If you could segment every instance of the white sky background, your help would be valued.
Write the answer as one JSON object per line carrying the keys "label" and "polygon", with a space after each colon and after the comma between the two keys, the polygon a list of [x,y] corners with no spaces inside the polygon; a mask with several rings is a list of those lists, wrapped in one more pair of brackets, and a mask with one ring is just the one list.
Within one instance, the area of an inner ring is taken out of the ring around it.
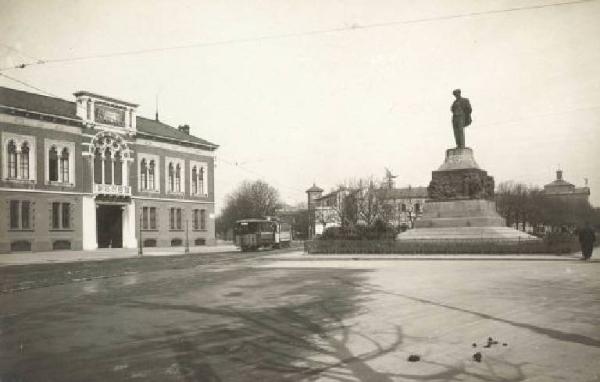
{"label": "white sky background", "polygon": [[[476,160],[498,183],[508,179],[541,186],[553,180],[559,163],[567,180],[579,186],[589,177],[593,204],[600,205],[600,0],[586,3],[337,32],[98,59],[53,63],[2,72],[69,100],[76,90],[87,90],[141,104],[139,114],[153,118],[157,92],[161,120],[174,126],[188,122],[192,133],[218,144],[216,176],[217,209],[221,209],[224,197],[244,179],[262,178],[278,188],[287,203],[305,202],[305,190],[314,183],[327,190],[346,179],[366,176],[384,177],[384,166],[399,175],[396,185],[427,186],[432,172],[443,162],[445,148],[454,147],[450,109],[453,88],[461,88],[473,105],[473,123],[466,131],[466,144],[474,149]],[[12,46],[31,56],[46,59],[70,57],[272,35],[436,17],[552,3],[560,0],[510,1],[371,1],[276,0],[268,1],[10,1],[0,0],[0,43]],[[0,68],[32,59],[0,45]],[[1,76],[0,85],[33,91]]]}

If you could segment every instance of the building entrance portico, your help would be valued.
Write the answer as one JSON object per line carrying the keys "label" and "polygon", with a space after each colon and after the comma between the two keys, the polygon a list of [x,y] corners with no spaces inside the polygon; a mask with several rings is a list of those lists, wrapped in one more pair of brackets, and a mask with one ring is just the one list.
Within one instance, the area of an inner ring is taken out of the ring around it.
{"label": "building entrance portico", "polygon": [[135,248],[137,244],[135,233],[135,204],[131,199],[131,188],[129,184],[129,168],[132,162],[131,153],[126,141],[122,135],[109,131],[100,131],[92,139],[84,155],[88,158],[91,177],[92,195],[83,199],[83,238],[83,248],[88,250],[99,248]]}
{"label": "building entrance portico", "polygon": [[97,208],[96,217],[97,242],[98,248],[123,248],[123,213],[124,207],[119,205],[99,204]]}

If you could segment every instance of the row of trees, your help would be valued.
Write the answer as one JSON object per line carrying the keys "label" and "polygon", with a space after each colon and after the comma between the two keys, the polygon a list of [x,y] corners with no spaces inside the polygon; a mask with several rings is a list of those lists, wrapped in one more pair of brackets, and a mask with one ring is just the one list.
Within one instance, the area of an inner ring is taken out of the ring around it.
{"label": "row of trees", "polygon": [[[313,211],[314,215],[310,217],[307,210],[300,211],[295,218],[294,232],[306,232],[310,222],[315,220],[324,226],[341,225],[336,235],[359,237],[370,237],[393,236],[396,232],[397,214],[396,207],[390,200],[390,188],[386,182],[378,182],[371,179],[346,182],[338,187],[336,192],[331,193],[331,200],[327,208]],[[600,210],[595,209],[585,200],[568,200],[564,198],[546,196],[540,188],[519,183],[508,181],[499,184],[496,191],[496,204],[498,212],[506,219],[507,225],[524,231],[529,227],[550,227],[554,232],[566,227],[571,230],[588,222],[593,225],[600,226]],[[283,206],[278,190],[263,181],[259,180],[253,182],[245,181],[233,192],[226,197],[224,208],[216,221],[216,231],[223,235],[233,228],[235,221],[250,217],[276,216],[278,212]]]}
{"label": "row of trees", "polygon": [[600,225],[600,213],[592,208],[588,201],[584,199],[577,200],[545,195],[540,188],[510,181],[499,183],[496,192],[496,206],[499,214],[505,218],[508,226],[512,226],[525,231],[527,226],[532,227],[550,227],[554,231],[566,228],[570,230],[583,225],[586,221],[594,225]]}
{"label": "row of trees", "polygon": [[[319,210],[315,212],[314,218],[325,226],[340,225],[345,232],[375,235],[390,233],[392,224],[393,214],[391,207],[385,203],[387,192],[386,184],[380,184],[372,180],[349,181],[338,188],[339,192],[334,195],[335,200],[327,210]],[[224,208],[216,220],[216,230],[223,238],[230,232],[237,220],[252,217],[276,216],[283,205],[278,190],[263,181],[259,180],[253,182],[245,181],[233,192],[226,197]],[[306,236],[311,217],[306,209],[299,209],[294,217],[293,230],[297,233]]]}

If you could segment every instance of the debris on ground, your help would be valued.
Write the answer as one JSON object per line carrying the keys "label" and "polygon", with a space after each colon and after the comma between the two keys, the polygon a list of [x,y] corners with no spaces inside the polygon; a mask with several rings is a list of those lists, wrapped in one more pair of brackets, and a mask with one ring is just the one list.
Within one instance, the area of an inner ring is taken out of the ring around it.
{"label": "debris on ground", "polygon": [[[498,345],[499,343],[499,341],[493,339],[493,337],[488,337],[487,342],[485,345],[482,346],[485,348],[490,348],[494,345]],[[471,345],[474,347],[478,346],[477,345],[475,342]],[[507,346],[506,342],[501,345],[503,346]]]}
{"label": "debris on ground", "polygon": [[482,358],[482,356],[481,352],[478,352],[473,355],[473,360],[477,362],[481,362]]}
{"label": "debris on ground", "polygon": [[408,361],[411,362],[416,362],[420,361],[420,357],[419,355],[411,354],[410,356],[409,354]]}

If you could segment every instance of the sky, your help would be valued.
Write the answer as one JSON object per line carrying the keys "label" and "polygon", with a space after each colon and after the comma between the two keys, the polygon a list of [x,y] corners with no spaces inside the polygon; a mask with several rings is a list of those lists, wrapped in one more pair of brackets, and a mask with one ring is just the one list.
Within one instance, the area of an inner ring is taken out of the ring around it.
{"label": "sky", "polygon": [[[446,149],[454,147],[450,108],[455,87],[472,102],[474,123],[466,129],[466,145],[473,148],[477,163],[499,182],[510,180],[540,186],[552,181],[559,166],[566,180],[580,187],[588,177],[592,204],[600,205],[600,1],[538,0],[400,0],[392,1],[358,0],[122,1],[0,0],[0,73],[71,101],[75,91],[86,90],[139,104],[138,114],[153,118],[158,98],[160,120],[173,126],[188,123],[193,134],[220,145],[216,155],[215,181],[217,210],[223,207],[224,198],[244,180],[262,179],[279,189],[283,200],[291,205],[306,201],[305,190],[315,183],[326,191],[347,180],[370,177],[384,178],[386,166],[396,175],[396,186],[426,186],[443,161]],[[39,93],[27,86],[0,75],[0,85]],[[39,60],[49,62],[17,69],[13,66]],[[110,55],[117,52],[137,52],[138,54]]]}

